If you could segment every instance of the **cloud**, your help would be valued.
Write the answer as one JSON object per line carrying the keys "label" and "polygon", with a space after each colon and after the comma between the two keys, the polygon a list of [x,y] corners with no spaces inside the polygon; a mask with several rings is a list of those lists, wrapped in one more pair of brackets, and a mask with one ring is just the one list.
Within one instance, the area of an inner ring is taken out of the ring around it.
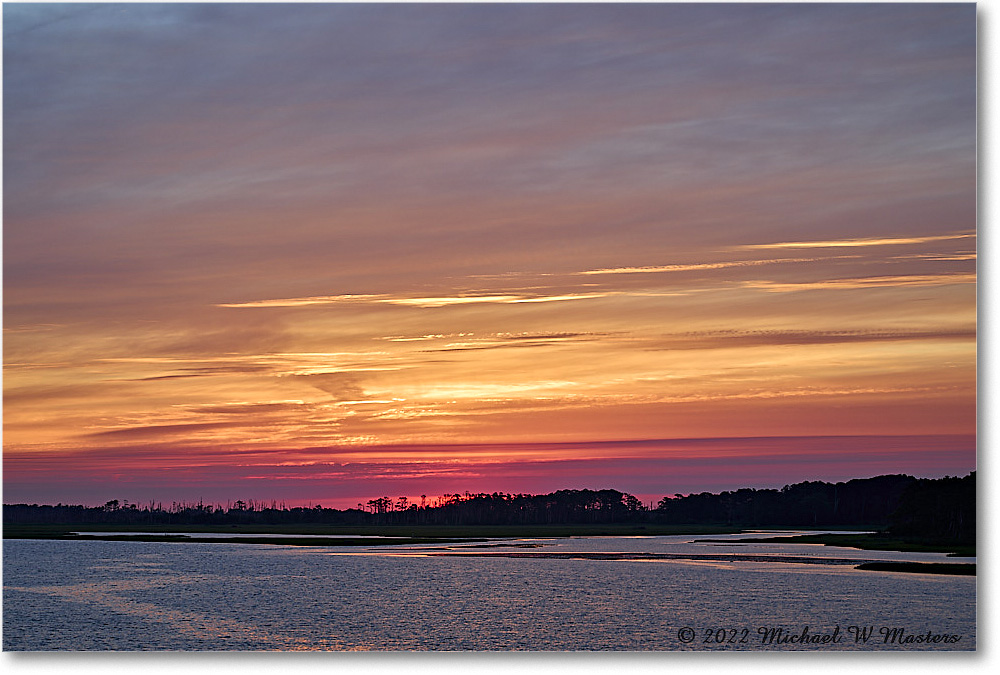
{"label": "cloud", "polygon": [[239,303],[222,303],[215,306],[226,308],[260,308],[295,307],[332,304],[344,302],[362,302],[387,297],[383,295],[362,294],[356,295],[310,296],[306,297],[251,301]]}
{"label": "cloud", "polygon": [[250,414],[255,415],[261,414],[291,412],[298,412],[309,406],[302,401],[294,401],[264,402],[259,403],[251,402],[240,402],[194,406],[187,409],[191,412],[205,414],[242,415]]}
{"label": "cloud", "polygon": [[[106,382],[93,382],[91,383],[58,385],[26,386],[17,387],[5,386],[3,393],[4,407],[11,406],[18,404],[26,404],[53,403],[61,399],[85,401],[94,400],[102,396],[121,397],[127,397],[136,393],[135,386],[122,383]],[[8,408],[5,412],[10,420]]]}
{"label": "cloud", "polygon": [[468,294],[434,297],[413,297],[381,295],[358,295],[312,296],[306,297],[218,304],[217,307],[236,308],[259,308],[292,307],[359,302],[379,303],[421,308],[437,308],[449,306],[475,304],[509,304],[557,302],[599,298],[607,296],[611,293],[592,292],[554,295],[492,294]]}
{"label": "cloud", "polygon": [[666,336],[661,343],[650,349],[667,350],[710,349],[759,346],[800,345],[854,343],[918,340],[975,340],[977,335],[976,328],[949,330],[908,330],[886,329],[824,331],[810,330],[713,331],[684,333]]}
{"label": "cloud", "polygon": [[513,348],[522,348],[551,346],[552,342],[539,341],[516,343],[491,343],[485,342],[478,342],[454,343],[437,349],[421,350],[427,353],[465,351],[474,351]]}
{"label": "cloud", "polygon": [[606,337],[611,334],[594,332],[578,333],[562,333],[534,334],[529,333],[519,334],[499,334],[486,338],[478,338],[461,342],[449,343],[440,348],[423,350],[429,352],[473,351],[510,348],[541,347],[570,342],[592,341]]}
{"label": "cloud", "polygon": [[236,374],[255,374],[272,372],[273,367],[269,365],[248,363],[240,365],[202,366],[183,368],[177,373],[137,378],[131,381],[150,381],[207,377]]}
{"label": "cloud", "polygon": [[968,253],[960,253],[952,255],[934,254],[912,254],[896,256],[891,256],[890,260],[924,260],[946,262],[954,262],[976,260],[978,255],[974,252]]}
{"label": "cloud", "polygon": [[427,341],[441,339],[449,339],[459,337],[471,337],[474,333],[452,333],[450,334],[428,334],[417,336],[407,336],[403,335],[391,336],[382,336],[375,339],[377,339],[395,342],[414,342]]}
{"label": "cloud", "polygon": [[904,275],[835,279],[807,282],[776,282],[767,280],[741,281],[743,287],[778,293],[794,292],[809,290],[844,290],[886,287],[925,286],[938,286],[956,284],[976,284],[976,274],[960,273],[952,274]]}
{"label": "cloud", "polygon": [[334,401],[355,401],[364,399],[367,395],[361,385],[362,376],[355,372],[336,372],[330,373],[303,375],[293,375],[288,377],[303,382],[330,395]]}
{"label": "cloud", "polygon": [[896,245],[908,245],[969,238],[976,238],[976,233],[961,233],[957,234],[915,237],[876,238],[863,238],[817,241],[782,242],[765,244],[742,245],[731,247],[731,250],[741,250],[821,248],[862,247]]}
{"label": "cloud", "polygon": [[[5,445],[52,458],[51,480],[79,481],[63,450],[87,446],[75,434],[98,432],[89,444],[114,449],[97,481],[119,471],[183,483],[169,468],[214,462],[237,475],[257,447],[449,439],[465,442],[514,434],[555,439],[599,433],[720,433],[744,425],[779,435],[800,423],[777,398],[769,421],[746,423],[706,406],[705,423],[670,418],[670,402],[617,416],[612,408],[634,396],[725,390],[763,396],[815,382],[785,363],[747,364],[731,379],[739,354],[643,351],[653,348],[947,339],[914,364],[907,349],[886,349],[869,380],[843,367],[835,388],[858,392],[913,384],[899,369],[975,389],[968,367],[972,294],[926,292],[921,286],[974,282],[974,277],[924,274],[972,266],[917,258],[877,268],[822,264],[846,252],[870,259],[892,253],[966,254],[975,245],[976,13],[975,5],[586,5],[140,4],[79,6],[16,2],[4,7],[4,318],[7,328],[60,327],[7,333],[4,354],[21,367],[8,371]],[[911,285],[927,301],[888,307],[883,292],[854,291],[842,304],[771,292]],[[888,326],[923,326],[927,331],[777,331],[651,336],[731,326],[854,327],[877,320]],[[903,422],[957,429],[952,412],[932,396]],[[181,440],[206,445],[180,458],[162,451]],[[511,411],[509,418],[465,413],[476,408]],[[422,349],[479,350],[464,354],[422,354]],[[565,417],[538,411],[546,407],[574,407]],[[870,428],[843,412],[844,428]],[[359,447],[355,460],[381,451]],[[408,403],[378,403],[399,393]]]}
{"label": "cloud", "polygon": [[212,422],[210,423],[193,423],[143,426],[122,428],[84,434],[83,437],[96,439],[103,438],[161,437],[182,434],[187,435],[206,430],[231,427],[240,423],[236,422]]}
{"label": "cloud", "polygon": [[608,292],[594,292],[590,293],[577,293],[551,296],[529,297],[524,297],[510,301],[514,304],[525,303],[557,302],[590,299],[607,297],[616,294]]}
{"label": "cloud", "polygon": [[[777,259],[743,260],[706,263],[677,264],[659,266],[625,267],[588,270],[576,273],[582,275],[627,274],[675,272],[720,269],[799,262],[815,262],[827,258],[779,258]],[[851,257],[853,256],[838,256],[838,258]]]}
{"label": "cloud", "polygon": [[487,303],[507,304],[521,300],[523,296],[513,295],[461,295],[463,296],[441,297],[394,298],[378,301],[390,304],[427,308],[433,308],[456,305]]}
{"label": "cloud", "polygon": [[592,339],[606,336],[608,333],[578,332],[562,332],[558,333],[538,334],[527,333],[515,334],[501,334],[497,335],[498,338],[511,341],[527,340],[534,341],[563,341],[585,339]]}
{"label": "cloud", "polygon": [[171,375],[165,375],[145,377],[132,380],[141,382],[180,379],[196,378],[206,376],[203,374],[173,374]]}
{"label": "cloud", "polygon": [[548,395],[554,395],[577,389],[581,386],[579,382],[564,380],[529,380],[521,382],[509,383],[497,382],[493,383],[480,381],[451,383],[443,382],[421,387],[416,398],[434,401],[453,401],[467,399],[482,401],[489,399],[510,397],[536,399]]}

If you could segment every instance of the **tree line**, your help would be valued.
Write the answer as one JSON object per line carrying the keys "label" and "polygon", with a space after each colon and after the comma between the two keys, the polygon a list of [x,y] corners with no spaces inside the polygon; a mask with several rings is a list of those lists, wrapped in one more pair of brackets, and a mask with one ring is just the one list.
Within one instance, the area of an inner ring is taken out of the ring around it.
{"label": "tree line", "polygon": [[889,475],[832,483],[818,481],[797,483],[779,489],[744,489],[716,494],[706,493],[666,497],[659,502],[656,512],[657,522],[703,524],[725,524],[744,527],[767,527],[788,526],[815,527],[844,526],[883,530],[895,535],[946,539],[961,542],[975,542],[976,512],[975,471],[963,478],[946,476],[940,479],[919,479],[906,475]]}
{"label": "tree line", "polygon": [[733,491],[666,496],[653,508],[647,507],[635,496],[615,490],[561,490],[543,495],[491,493],[448,494],[429,501],[423,495],[418,504],[405,497],[383,497],[343,510],[321,507],[287,507],[283,504],[250,500],[219,504],[174,502],[166,508],[160,503],[135,504],[113,499],[101,506],[16,504],[3,505],[4,524],[88,524],[99,523],[139,525],[323,524],[336,525],[502,525],[593,524],[631,523],[727,525],[737,527],[819,527],[842,526],[884,530],[893,534],[974,542],[976,521],[975,471],[963,478],[920,479],[900,474],[831,483],[819,481],[800,482],[777,489],[745,488]]}

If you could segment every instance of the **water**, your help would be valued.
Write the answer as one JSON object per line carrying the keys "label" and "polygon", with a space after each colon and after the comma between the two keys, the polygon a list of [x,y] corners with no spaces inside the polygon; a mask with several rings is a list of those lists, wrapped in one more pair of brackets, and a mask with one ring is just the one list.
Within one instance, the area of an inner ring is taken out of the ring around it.
{"label": "water", "polygon": [[[975,649],[975,577],[857,571],[851,565],[791,563],[780,556],[960,562],[939,554],[912,554],[786,544],[696,543],[689,537],[594,537],[508,541],[499,547],[467,546],[296,547],[252,544],[4,540],[4,650],[788,650],[792,649],[965,650]],[[514,552],[602,552],[768,555],[771,560],[618,560],[509,558],[494,554]],[[957,642],[885,643],[881,628],[907,635],[959,635]],[[831,636],[829,642],[765,644],[761,629],[782,630],[781,635]],[[873,631],[867,643],[856,642],[850,626]],[[439,554],[482,553],[470,557]]]}

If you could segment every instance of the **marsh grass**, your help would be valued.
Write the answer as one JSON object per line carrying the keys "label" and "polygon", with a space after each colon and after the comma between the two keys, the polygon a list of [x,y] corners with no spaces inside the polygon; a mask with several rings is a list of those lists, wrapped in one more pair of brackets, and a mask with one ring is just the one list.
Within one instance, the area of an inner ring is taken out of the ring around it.
{"label": "marsh grass", "polygon": [[976,565],[967,563],[930,563],[908,562],[868,562],[857,566],[858,570],[901,572],[910,573],[936,574],[976,576]]}

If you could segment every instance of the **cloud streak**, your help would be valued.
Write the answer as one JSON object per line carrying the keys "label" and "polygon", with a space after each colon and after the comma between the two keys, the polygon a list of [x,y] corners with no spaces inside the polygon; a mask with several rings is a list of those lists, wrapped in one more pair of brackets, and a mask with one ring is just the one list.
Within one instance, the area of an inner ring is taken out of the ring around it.
{"label": "cloud streak", "polygon": [[319,296],[266,300],[251,301],[239,303],[219,303],[217,307],[230,308],[254,308],[297,307],[332,304],[347,302],[362,302],[382,299],[387,296],[370,294],[352,295]]}
{"label": "cloud streak", "polygon": [[850,290],[892,287],[914,287],[943,286],[959,284],[975,284],[977,279],[975,274],[965,273],[947,274],[895,275],[819,280],[821,281],[783,282],[760,280],[740,282],[743,287],[766,291],[772,293],[785,293],[812,290]]}
{"label": "cloud streak", "polygon": [[922,244],[934,242],[975,238],[976,233],[959,233],[955,234],[914,237],[862,238],[820,241],[799,241],[744,245],[731,247],[736,250],[800,249],[809,248],[849,248]]}
{"label": "cloud streak", "polygon": [[791,330],[732,331],[700,332],[665,336],[662,346],[651,347],[655,349],[673,349],[682,350],[750,347],[754,346],[809,345],[906,341],[975,340],[977,336],[976,328],[952,330],[909,330],[887,329],[821,331]]}
{"label": "cloud streak", "polygon": [[[637,274],[710,270],[747,267],[776,264],[814,262],[823,259],[817,258],[778,258],[776,259],[766,259],[725,261],[708,263],[674,264],[670,265],[654,266],[607,268],[590,270],[576,273],[582,275],[631,274]],[[843,258],[847,256],[839,256]]]}
{"label": "cloud streak", "polygon": [[475,304],[519,304],[572,301],[607,297],[612,293],[595,292],[552,295],[488,294],[466,294],[451,296],[429,297],[404,297],[384,295],[355,295],[313,296],[309,297],[251,301],[239,303],[221,303],[215,306],[226,308],[283,308],[346,303],[368,303],[396,305],[423,309]]}

